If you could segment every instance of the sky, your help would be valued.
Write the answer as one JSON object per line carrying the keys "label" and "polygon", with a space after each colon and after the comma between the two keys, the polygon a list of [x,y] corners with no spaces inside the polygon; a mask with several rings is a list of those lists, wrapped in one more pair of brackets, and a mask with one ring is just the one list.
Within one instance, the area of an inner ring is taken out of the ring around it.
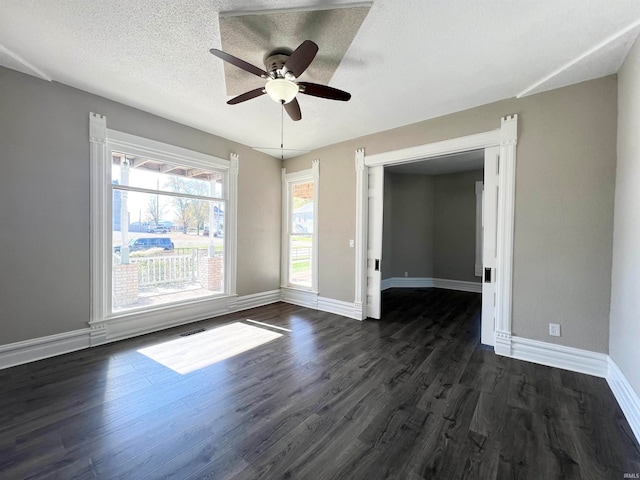
{"label": "sky", "polygon": [[[176,177],[171,175],[154,172],[149,170],[132,168],[129,172],[129,185],[143,188],[163,191],[171,191],[171,189],[165,186],[171,177]],[[148,213],[149,194],[138,192],[127,192],[127,205],[129,214],[130,222],[146,222],[150,220]],[[161,220],[176,222],[178,217],[174,208],[172,198],[167,196],[159,195],[159,200],[162,211]],[[122,184],[121,177],[121,167],[117,164],[112,164],[112,179],[117,180],[119,184]],[[220,188],[217,193],[221,198],[221,183]],[[203,181],[199,181],[208,186],[209,182]],[[190,179],[193,183],[199,180]],[[178,177],[184,179],[186,177]]]}

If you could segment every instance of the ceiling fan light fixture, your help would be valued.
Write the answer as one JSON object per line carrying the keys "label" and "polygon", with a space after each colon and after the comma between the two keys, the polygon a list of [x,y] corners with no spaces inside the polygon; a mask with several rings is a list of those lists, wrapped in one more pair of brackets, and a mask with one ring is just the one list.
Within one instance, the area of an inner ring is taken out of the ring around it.
{"label": "ceiling fan light fixture", "polygon": [[309,66],[318,52],[318,46],[312,40],[304,40],[290,55],[284,53],[280,50],[273,51],[265,61],[265,65],[269,72],[261,69],[243,60],[215,48],[210,49],[210,53],[226,62],[254,75],[266,80],[265,88],[256,88],[228,100],[227,104],[234,105],[266,94],[277,103],[281,104],[286,112],[293,121],[299,121],[302,117],[299,103],[296,98],[297,93],[333,100],[348,101],[351,97],[350,93],[325,85],[295,81]]}
{"label": "ceiling fan light fixture", "polygon": [[296,96],[299,90],[298,85],[292,81],[280,78],[267,81],[265,88],[266,92],[269,96],[272,99],[278,103],[283,103],[285,104],[291,102]]}

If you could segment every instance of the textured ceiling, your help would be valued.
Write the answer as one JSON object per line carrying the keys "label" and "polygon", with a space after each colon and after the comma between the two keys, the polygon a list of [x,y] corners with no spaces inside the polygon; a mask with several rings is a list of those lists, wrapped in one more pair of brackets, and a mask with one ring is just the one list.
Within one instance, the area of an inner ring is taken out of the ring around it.
{"label": "textured ceiling", "polygon": [[[300,39],[313,41],[320,46],[320,51],[300,80],[323,84],[329,84],[344,55],[369,11],[369,7],[354,7],[309,11],[280,11],[276,13],[265,13],[245,15],[227,13],[221,16],[219,21],[222,50],[261,68],[265,68],[264,58],[275,50],[287,50],[291,52],[301,43]],[[264,85],[264,80],[227,63],[224,63],[226,89],[227,95],[234,96]]]}
{"label": "textured ceiling", "polygon": [[[353,93],[350,102],[339,102],[299,95],[303,118],[298,123],[285,119],[284,134],[285,149],[307,150],[511,97],[530,94],[616,72],[640,30],[640,0],[520,0],[481,2],[469,0],[375,0],[361,25],[344,34],[342,26],[328,20],[298,25],[286,40],[291,49],[306,39],[320,38],[319,61],[346,45],[346,52],[328,84]],[[343,0],[327,2],[304,0],[211,0],[207,1],[155,0],[0,0],[0,64],[46,79],[52,79],[254,147],[277,148],[280,143],[280,106],[265,96],[229,107],[223,62],[208,53],[210,48],[222,48],[220,11],[251,14],[261,11],[322,8],[353,5]],[[254,24],[243,33],[257,44],[275,31]]]}

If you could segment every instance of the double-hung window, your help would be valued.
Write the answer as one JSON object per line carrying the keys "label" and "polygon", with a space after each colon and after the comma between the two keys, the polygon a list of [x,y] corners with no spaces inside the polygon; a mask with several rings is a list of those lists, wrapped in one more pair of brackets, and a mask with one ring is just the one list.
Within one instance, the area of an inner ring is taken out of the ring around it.
{"label": "double-hung window", "polygon": [[319,162],[315,160],[311,169],[288,174],[283,169],[283,219],[282,286],[317,292],[318,265],[317,260],[317,230],[318,218],[317,213],[319,178]]}
{"label": "double-hung window", "polygon": [[170,309],[180,305],[215,301],[235,293],[235,234],[237,157],[226,160],[162,143],[107,129],[104,117],[91,115],[92,176],[92,323],[154,310]]}

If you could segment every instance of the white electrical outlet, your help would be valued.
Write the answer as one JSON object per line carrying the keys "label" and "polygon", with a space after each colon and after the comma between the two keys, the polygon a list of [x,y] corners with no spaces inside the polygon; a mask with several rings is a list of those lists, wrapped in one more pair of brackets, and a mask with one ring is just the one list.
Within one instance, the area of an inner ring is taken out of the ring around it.
{"label": "white electrical outlet", "polygon": [[355,240],[351,239],[349,241],[349,246],[350,248],[354,248],[354,241]]}
{"label": "white electrical outlet", "polygon": [[408,272],[404,272],[404,276],[407,277],[408,277]]}
{"label": "white electrical outlet", "polygon": [[561,332],[560,325],[558,324],[551,324],[550,322],[549,327],[549,335],[552,336],[560,337],[561,336]]}

